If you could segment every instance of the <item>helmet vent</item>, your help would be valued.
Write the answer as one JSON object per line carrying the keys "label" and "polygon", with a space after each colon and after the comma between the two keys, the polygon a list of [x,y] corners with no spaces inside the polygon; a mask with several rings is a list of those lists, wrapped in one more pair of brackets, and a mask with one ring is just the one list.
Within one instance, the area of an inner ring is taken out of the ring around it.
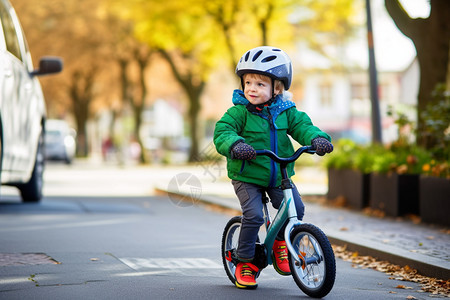
{"label": "helmet vent", "polygon": [[262,62],[269,62],[274,60],[278,57],[274,56],[267,56],[269,57],[265,57],[263,60],[262,58]]}
{"label": "helmet vent", "polygon": [[260,51],[259,51],[253,56],[252,60],[253,62],[257,60],[258,58],[263,52],[261,49]]}
{"label": "helmet vent", "polygon": [[246,63],[247,62],[249,58],[250,52],[250,51],[246,53],[245,58]]}

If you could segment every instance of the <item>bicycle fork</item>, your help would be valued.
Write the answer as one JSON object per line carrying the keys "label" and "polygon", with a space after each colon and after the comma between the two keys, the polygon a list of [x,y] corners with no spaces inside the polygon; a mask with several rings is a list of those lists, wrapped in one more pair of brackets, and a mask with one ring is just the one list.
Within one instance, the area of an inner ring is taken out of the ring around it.
{"label": "bicycle fork", "polygon": [[[295,226],[301,225],[302,223],[297,217],[297,213],[291,188],[283,190],[284,198],[273,221],[267,226],[270,221],[266,222],[267,234],[264,243],[267,253],[271,253],[274,242],[277,234],[287,220],[289,221],[284,231],[284,237],[288,250],[292,255],[297,264],[301,265],[305,264],[306,265],[313,263],[318,263],[323,259],[320,257],[313,257],[306,259],[303,257],[299,257],[290,240],[290,235]],[[271,255],[267,255],[268,264],[273,264]],[[315,253],[320,253],[314,242],[313,244]],[[265,208],[265,213],[268,219],[270,218],[266,205]]]}

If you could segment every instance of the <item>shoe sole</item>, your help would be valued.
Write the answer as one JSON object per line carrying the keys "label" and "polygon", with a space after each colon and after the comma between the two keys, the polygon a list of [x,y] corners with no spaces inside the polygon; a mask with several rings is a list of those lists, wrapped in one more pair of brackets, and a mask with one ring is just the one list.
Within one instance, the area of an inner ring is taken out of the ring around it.
{"label": "shoe sole", "polygon": [[256,289],[258,286],[258,284],[252,285],[245,285],[239,284],[236,280],[235,283],[236,287],[240,288],[241,289]]}
{"label": "shoe sole", "polygon": [[273,266],[274,268],[277,272],[278,273],[283,276],[288,276],[292,274],[293,273],[289,272],[288,273],[281,270],[279,268],[274,257],[272,255]]}

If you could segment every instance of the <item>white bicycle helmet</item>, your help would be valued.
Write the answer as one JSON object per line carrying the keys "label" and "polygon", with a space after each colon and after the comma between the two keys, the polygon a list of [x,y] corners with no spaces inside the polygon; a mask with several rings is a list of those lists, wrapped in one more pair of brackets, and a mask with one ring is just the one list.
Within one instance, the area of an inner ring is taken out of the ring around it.
{"label": "white bicycle helmet", "polygon": [[248,51],[243,55],[238,63],[235,71],[238,76],[242,78],[245,73],[255,73],[265,75],[277,80],[284,82],[285,91],[289,89],[292,81],[292,65],[289,56],[282,50],[278,48],[267,46],[259,46]]}

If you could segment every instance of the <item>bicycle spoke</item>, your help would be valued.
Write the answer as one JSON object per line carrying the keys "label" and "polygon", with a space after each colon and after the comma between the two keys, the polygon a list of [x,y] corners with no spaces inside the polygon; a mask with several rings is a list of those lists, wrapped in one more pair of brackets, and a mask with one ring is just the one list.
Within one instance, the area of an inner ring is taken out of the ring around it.
{"label": "bicycle spoke", "polygon": [[[290,264],[292,274],[298,286],[307,294],[313,297],[323,297],[330,291],[334,283],[335,267],[334,256],[332,252],[331,246],[323,233],[313,225],[305,224],[295,229],[291,235],[291,241],[294,247],[295,253],[290,255]],[[298,256],[300,263],[294,260],[295,256]],[[327,251],[325,256],[323,251]]]}

